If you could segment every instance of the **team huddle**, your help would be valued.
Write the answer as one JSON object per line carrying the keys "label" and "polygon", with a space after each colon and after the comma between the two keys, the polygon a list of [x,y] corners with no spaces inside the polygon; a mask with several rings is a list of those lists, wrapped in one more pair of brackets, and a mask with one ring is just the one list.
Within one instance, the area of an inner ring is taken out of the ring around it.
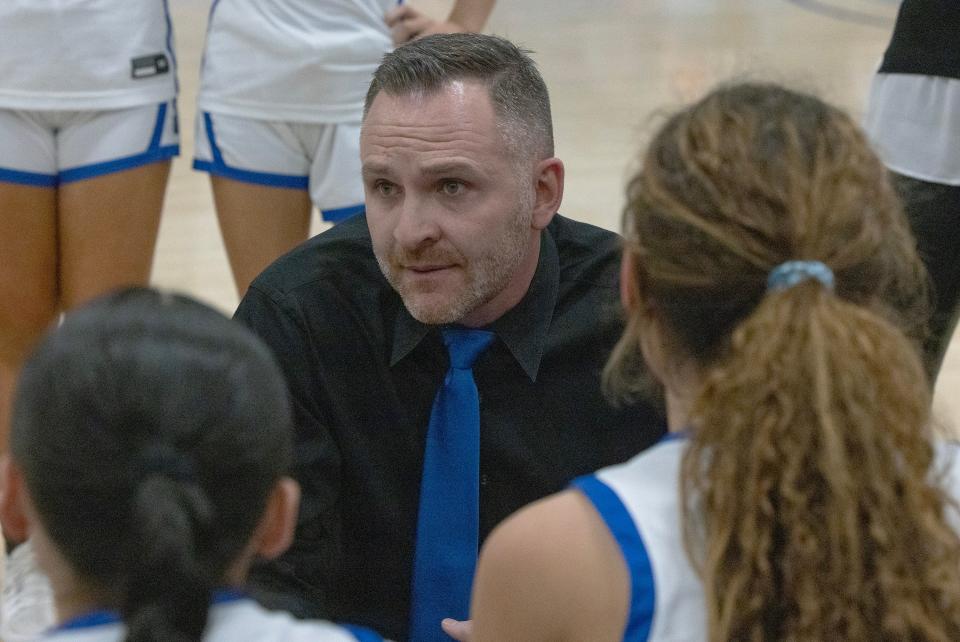
{"label": "team huddle", "polygon": [[[58,10],[133,25],[125,68],[81,64],[87,74],[34,75],[28,46],[55,14],[54,3],[17,0],[0,8],[17,37],[0,42],[0,216],[25,237],[0,280],[7,303],[0,313],[0,425],[6,454],[0,473],[0,519],[10,552],[0,616],[4,641],[508,641],[959,640],[960,632],[960,451],[933,428],[930,391],[956,320],[956,299],[927,246],[952,252],[948,240],[917,223],[950,213],[908,197],[917,182],[939,186],[938,196],[959,202],[960,180],[889,157],[893,84],[905,73],[950,97],[960,96],[960,47],[952,44],[952,65],[906,72],[897,37],[931,21],[960,27],[960,10],[933,0],[906,0],[871,98],[869,137],[848,114],[815,96],[773,83],[729,82],[671,114],[645,146],[627,185],[621,235],[561,216],[566,169],[555,153],[550,97],[531,53],[501,37],[478,34],[494,2],[457,2],[445,24],[387,1],[214,1],[201,84],[194,167],[210,173],[221,228],[241,301],[232,320],[191,298],[146,287],[170,158],[178,153],[175,60],[164,1],[71,0]],[[115,46],[83,32],[70,44],[90,63]],[[307,240],[308,213],[315,205],[336,226]],[[323,71],[306,84],[297,64]],[[933,100],[922,115],[939,123]]]}

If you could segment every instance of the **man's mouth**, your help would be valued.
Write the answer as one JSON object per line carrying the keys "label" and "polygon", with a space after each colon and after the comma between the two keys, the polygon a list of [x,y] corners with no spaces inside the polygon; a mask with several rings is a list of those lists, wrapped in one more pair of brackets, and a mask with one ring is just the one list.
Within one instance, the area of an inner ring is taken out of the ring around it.
{"label": "man's mouth", "polygon": [[452,268],[453,264],[425,264],[421,265],[407,265],[403,267],[405,269],[418,274],[427,274],[441,271],[447,269]]}

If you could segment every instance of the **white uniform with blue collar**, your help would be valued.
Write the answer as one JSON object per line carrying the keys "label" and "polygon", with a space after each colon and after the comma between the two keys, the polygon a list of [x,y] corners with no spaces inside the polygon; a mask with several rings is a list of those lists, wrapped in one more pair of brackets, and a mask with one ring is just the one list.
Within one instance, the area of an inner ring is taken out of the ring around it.
{"label": "white uniform with blue collar", "polygon": [[[693,642],[707,640],[703,585],[691,566],[683,544],[680,499],[680,467],[686,440],[670,435],[660,443],[627,462],[575,480],[573,487],[583,492],[597,509],[619,545],[629,568],[632,594],[624,642]],[[953,497],[960,498],[960,445],[951,442],[937,444],[936,476]]]}
{"label": "white uniform with blue collar", "polygon": [[[204,642],[382,642],[382,637],[364,628],[335,625],[330,622],[297,620],[285,613],[268,611],[250,599],[239,597],[230,597],[218,601],[211,609]],[[121,642],[125,635],[125,629],[115,616],[105,612],[96,612],[72,620],[48,633],[43,639],[53,642]]]}

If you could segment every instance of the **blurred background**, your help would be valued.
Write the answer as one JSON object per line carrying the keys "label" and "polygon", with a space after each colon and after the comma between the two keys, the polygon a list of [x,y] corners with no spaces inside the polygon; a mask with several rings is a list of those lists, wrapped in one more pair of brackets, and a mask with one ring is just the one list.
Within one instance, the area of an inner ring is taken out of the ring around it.
{"label": "blurred background", "polygon": [[[568,168],[563,214],[611,229],[618,229],[624,181],[647,137],[666,113],[696,98],[715,83],[734,77],[778,81],[816,93],[861,118],[871,77],[887,44],[899,2],[890,0],[499,0],[486,29],[533,50],[551,92],[558,155]],[[169,0],[174,20],[181,92],[179,102],[182,156],[175,160],[161,225],[153,277],[155,285],[190,293],[230,313],[238,304],[215,217],[207,176],[191,170],[196,89],[210,0]],[[960,425],[960,347],[954,339],[939,378],[935,401],[936,412],[949,427]],[[408,0],[435,17],[446,16],[452,3],[448,0]],[[314,233],[324,229],[315,215]]]}

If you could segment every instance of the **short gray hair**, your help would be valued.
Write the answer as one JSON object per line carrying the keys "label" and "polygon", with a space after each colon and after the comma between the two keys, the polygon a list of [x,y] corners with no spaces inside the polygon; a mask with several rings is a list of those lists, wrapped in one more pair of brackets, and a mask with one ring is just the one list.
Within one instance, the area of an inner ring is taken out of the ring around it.
{"label": "short gray hair", "polygon": [[436,34],[410,42],[385,55],[374,75],[365,99],[364,119],[376,96],[382,91],[397,97],[419,92],[426,93],[436,92],[457,80],[476,80],[487,86],[507,146],[515,156],[527,155],[548,158],[554,155],[552,120],[547,88],[528,50],[521,49],[504,38],[474,33]]}

